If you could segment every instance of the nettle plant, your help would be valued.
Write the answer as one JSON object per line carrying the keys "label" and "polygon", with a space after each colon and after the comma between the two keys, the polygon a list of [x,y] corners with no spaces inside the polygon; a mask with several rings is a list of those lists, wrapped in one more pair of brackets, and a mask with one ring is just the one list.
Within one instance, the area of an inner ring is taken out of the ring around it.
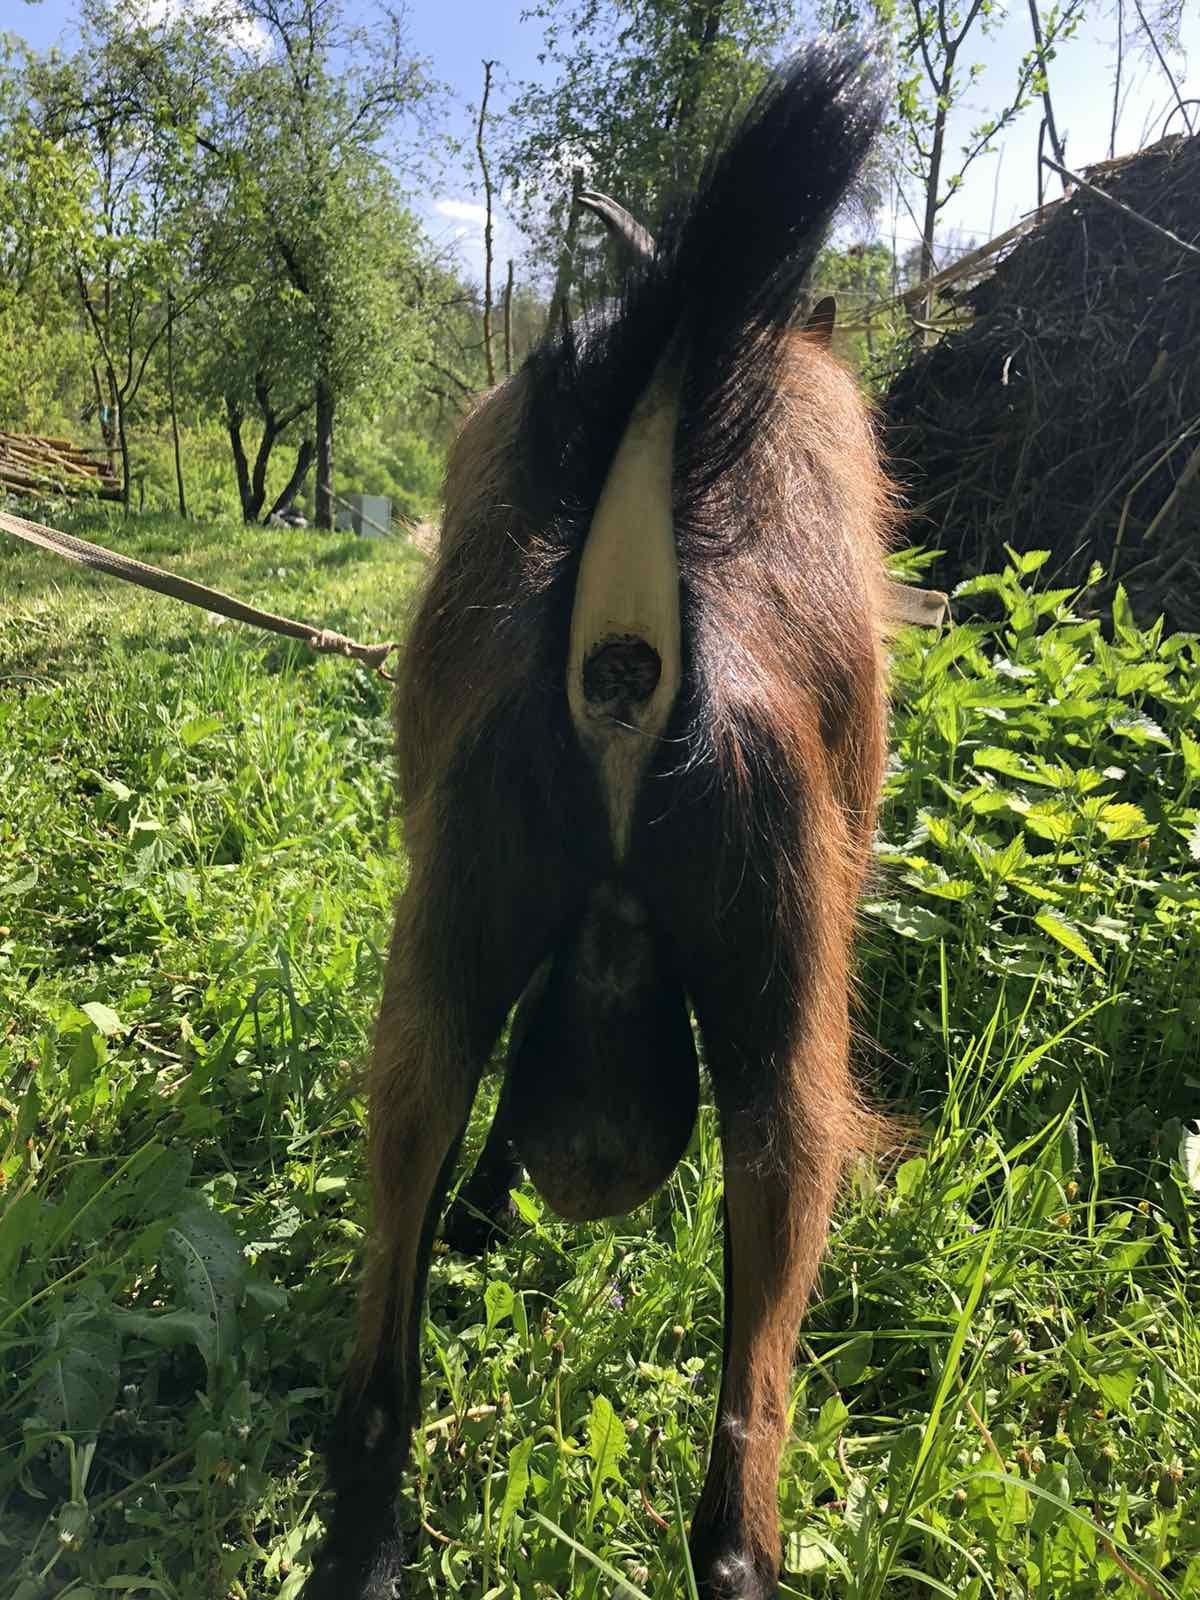
{"label": "nettle plant", "polygon": [[[1099,568],[1083,590],[1034,587],[1048,552],[1010,553],[1007,569],[961,583],[954,598],[977,613],[931,644],[911,633],[897,643],[893,658],[893,755],[880,855],[884,891],[866,907],[871,918],[912,947],[897,964],[895,942],[887,940],[878,1032],[903,1055],[911,1055],[915,1034],[968,1036],[984,1027],[1003,994],[1005,1011],[1026,1011],[1046,1036],[1067,1021],[1097,1098],[1121,1084],[1113,1102],[1126,1108],[1133,1083],[1153,1070],[1159,1093],[1185,1088],[1182,1071],[1200,1016],[1200,637],[1137,626],[1123,589],[1117,588],[1110,628],[1081,611]],[[940,1008],[901,1007],[897,979],[911,992],[940,998]],[[1173,1057],[1181,1065],[1177,1084],[1162,1069]],[[932,558],[909,553],[909,575]]]}

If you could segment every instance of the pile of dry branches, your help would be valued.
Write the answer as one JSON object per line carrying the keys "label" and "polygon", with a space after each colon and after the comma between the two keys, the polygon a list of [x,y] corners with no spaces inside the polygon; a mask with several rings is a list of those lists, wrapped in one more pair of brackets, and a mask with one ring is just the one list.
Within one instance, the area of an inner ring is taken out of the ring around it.
{"label": "pile of dry branches", "polygon": [[93,494],[103,499],[116,500],[121,498],[121,486],[108,461],[106,451],[82,448],[63,438],[16,434],[0,430],[0,496],[6,494],[21,498],[43,499],[58,494]]}
{"label": "pile of dry branches", "polygon": [[915,514],[909,537],[947,552],[935,575],[942,584],[1004,563],[1004,545],[1053,551],[1043,576],[1055,584],[1084,583],[1094,560],[1104,567],[1109,588],[1119,578],[1142,614],[1164,611],[1173,627],[1200,628],[1200,142],[1200,137],[1171,139],[1082,175],[1128,211],[1079,186],[1001,259],[988,276],[957,297],[970,320],[911,361],[894,382],[885,404],[889,448]]}

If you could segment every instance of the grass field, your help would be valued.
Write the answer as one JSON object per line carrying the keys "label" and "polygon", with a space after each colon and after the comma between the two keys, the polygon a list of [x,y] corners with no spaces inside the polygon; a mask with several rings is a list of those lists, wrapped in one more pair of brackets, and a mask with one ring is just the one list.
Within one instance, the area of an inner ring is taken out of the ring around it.
{"label": "grass field", "polygon": [[[0,543],[0,1600],[121,1593],[189,1600],[296,1595],[320,1528],[319,1440],[347,1347],[364,1217],[361,1066],[393,895],[405,869],[390,799],[386,688],[359,670],[88,576]],[[1200,1137],[1189,1124],[1200,1114],[1200,640],[1140,631],[1120,605],[1111,628],[1078,619],[1027,559],[976,586],[988,621],[901,642],[895,653],[895,747],[873,896],[865,908],[860,982],[863,1069],[886,1101],[920,1120],[925,1142],[895,1170],[856,1173],[800,1349],[782,1491],[788,1597],[1200,1597]],[[688,1157],[653,1204],[618,1224],[573,1230],[519,1191],[523,1228],[485,1261],[436,1256],[425,1349],[426,1417],[405,1514],[413,1531],[413,1595],[686,1597],[684,1529],[701,1477],[720,1363],[720,1181],[713,1115],[706,1105]],[[272,606],[375,639],[400,629],[421,558],[367,541],[148,520],[107,533],[133,552]],[[470,1130],[478,1145],[491,1083]]]}

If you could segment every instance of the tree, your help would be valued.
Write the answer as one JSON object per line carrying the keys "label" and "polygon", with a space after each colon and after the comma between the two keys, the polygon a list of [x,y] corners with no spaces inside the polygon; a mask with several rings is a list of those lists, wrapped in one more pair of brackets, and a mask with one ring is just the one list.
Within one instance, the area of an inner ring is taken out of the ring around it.
{"label": "tree", "polygon": [[129,419],[154,351],[167,330],[165,291],[174,263],[186,250],[179,231],[184,213],[174,202],[173,189],[185,159],[175,130],[157,119],[144,123],[128,100],[119,53],[85,25],[83,48],[70,59],[28,62],[25,77],[43,150],[61,150],[73,169],[80,204],[59,215],[56,242],[60,262],[73,286],[92,349],[91,369],[96,410],[110,458],[120,454],[124,506],[128,511],[131,485]]}
{"label": "tree", "polygon": [[[403,116],[426,111],[433,95],[423,64],[407,54],[401,18],[388,12],[373,32],[345,25],[340,0],[239,0],[148,18],[138,0],[85,0],[96,12],[94,24],[124,68],[122,109],[142,144],[166,131],[203,171],[204,184],[185,191],[187,219],[195,233],[185,254],[193,277],[200,266],[220,263],[219,275],[188,303],[196,312],[181,332],[186,388],[197,405],[221,413],[231,448],[243,517],[255,521],[265,508],[270,457],[277,442],[298,437],[297,461],[281,500],[296,492],[315,456],[317,467],[317,522],[332,527],[335,416],[393,384],[423,339],[412,290],[421,242],[398,185],[404,162],[392,139]],[[255,414],[261,427],[257,446],[247,445],[243,429]],[[183,305],[182,289],[167,296],[167,306]]]}
{"label": "tree", "polygon": [[63,239],[82,228],[87,198],[86,175],[71,148],[46,136],[36,123],[27,77],[27,61],[15,42],[0,38],[0,415],[14,419],[35,414],[39,397],[88,372],[63,271]]}
{"label": "tree", "polygon": [[546,281],[562,265],[586,301],[601,292],[607,277],[603,244],[595,233],[580,250],[572,226],[572,189],[576,171],[588,185],[611,193],[653,229],[676,194],[689,189],[727,116],[760,86],[767,65],[782,52],[795,18],[789,0],[541,0],[528,15],[543,23],[544,41],[540,59],[558,69],[551,85],[526,84],[518,91],[507,120],[514,133],[503,155],[503,170],[524,230],[534,239],[533,268]]}
{"label": "tree", "polygon": [[[1033,46],[1021,58],[1011,92],[1000,106],[973,126],[959,152],[952,156],[947,145],[951,113],[985,69],[982,62],[969,59],[1008,17],[1001,0],[846,0],[828,0],[821,8],[826,21],[835,28],[868,24],[885,30],[893,38],[898,66],[896,107],[889,131],[898,191],[920,230],[921,276],[928,279],[937,270],[936,243],[940,215],[979,158],[994,150],[996,137],[1015,121],[1036,94],[1042,97],[1050,123],[1053,119],[1046,71],[1058,45],[1070,37],[1081,21],[1086,0],[1064,0],[1043,11],[1036,0],[1028,0]],[[918,312],[918,322],[927,323],[933,308],[930,295]],[[915,186],[915,207],[907,194]]]}
{"label": "tree", "polygon": [[[347,25],[339,0],[244,0],[238,11],[260,31],[258,47],[230,91],[227,149],[238,153],[244,214],[307,307],[311,339],[316,470],[316,523],[325,529],[333,526],[334,431],[337,413],[397,343],[397,322],[408,305],[402,287],[403,262],[391,259],[373,220],[400,221],[393,175],[397,161],[384,162],[384,151],[402,119],[422,117],[432,104],[433,90],[424,63],[410,54],[400,14],[386,12],[373,30]],[[416,226],[409,221],[396,245],[409,255],[416,250]]]}

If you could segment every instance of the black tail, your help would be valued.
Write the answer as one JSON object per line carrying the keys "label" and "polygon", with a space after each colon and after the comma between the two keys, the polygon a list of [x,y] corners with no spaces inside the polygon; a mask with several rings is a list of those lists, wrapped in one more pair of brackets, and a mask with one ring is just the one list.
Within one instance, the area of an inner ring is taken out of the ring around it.
{"label": "black tail", "polygon": [[775,72],[738,124],[726,146],[712,156],[695,198],[661,230],[658,253],[662,295],[687,324],[692,350],[716,354],[748,326],[769,327],[788,322],[833,216],[857,174],[880,125],[885,106],[882,64],[865,43],[811,45]]}
{"label": "black tail", "polygon": [[667,351],[676,352],[684,374],[684,428],[688,456],[708,485],[736,460],[773,390],[775,334],[788,327],[832,217],[858,172],[881,123],[885,105],[885,72],[872,47],[860,42],[813,44],[777,70],[710,160],[696,195],[666,220],[652,260],[629,274],[616,315],[593,328],[553,330],[533,360],[530,426],[537,476],[559,474],[564,508],[591,508],[635,402]]}

